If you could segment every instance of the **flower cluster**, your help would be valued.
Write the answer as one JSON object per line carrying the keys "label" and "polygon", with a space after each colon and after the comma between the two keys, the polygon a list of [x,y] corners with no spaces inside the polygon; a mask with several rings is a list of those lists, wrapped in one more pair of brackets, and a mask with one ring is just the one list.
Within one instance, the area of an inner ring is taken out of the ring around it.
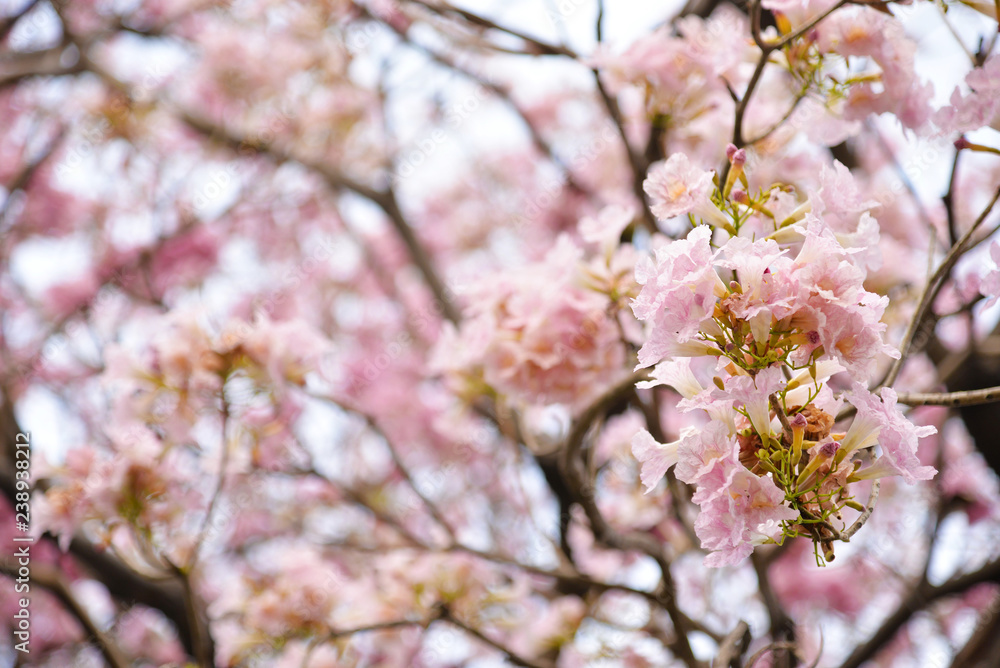
{"label": "flower cluster", "polygon": [[[583,406],[624,373],[626,351],[619,317],[625,317],[618,302],[630,295],[632,265],[622,253],[608,256],[608,260],[585,263],[582,249],[564,236],[542,262],[486,278],[472,288],[469,317],[460,330],[448,329],[437,347],[434,366],[445,374],[461,395],[473,395],[484,390],[500,394],[522,404],[563,404],[572,408]],[[597,224],[584,226],[584,239],[599,240],[587,230]]]}
{"label": "flower cluster", "polygon": [[[889,300],[864,289],[865,264],[807,204],[783,219],[769,211],[770,190],[752,198],[745,192],[744,153],[731,148],[729,178],[721,189],[715,176],[692,166],[679,154],[653,169],[645,185],[658,217],[688,215],[694,226],[684,239],[662,243],[636,270],[642,289],[632,305],[636,317],[649,324],[648,336],[638,355],[640,367],[656,366],[646,387],[667,384],[682,394],[681,411],[703,410],[712,420],[706,427],[683,429],[677,442],[661,445],[645,430],[634,436],[633,453],[642,463],[642,481],[650,490],[672,465],[678,479],[695,487],[694,500],[702,509],[694,528],[709,554],[707,565],[732,565],[749,555],[756,543],[779,542],[786,536],[809,535],[822,546],[825,559],[833,559],[832,542],[844,507],[861,508],[850,492],[851,483],[895,474],[909,481],[931,478],[935,469],[921,465],[915,454],[918,438],[935,432],[933,427],[915,427],[900,412],[893,389],[883,388],[879,397],[865,389],[882,356],[899,356],[884,342],[882,316]],[[832,431],[845,399],[857,412],[846,434]],[[829,378],[842,372],[851,378],[851,389],[835,398]],[[864,467],[861,454],[877,444],[880,454]],[[711,383],[698,379],[698,370],[712,375]]]}

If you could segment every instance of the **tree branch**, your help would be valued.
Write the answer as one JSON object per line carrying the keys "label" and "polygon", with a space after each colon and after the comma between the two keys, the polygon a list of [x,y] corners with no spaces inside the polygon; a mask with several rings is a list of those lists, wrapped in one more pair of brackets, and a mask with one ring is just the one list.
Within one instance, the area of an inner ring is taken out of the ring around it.
{"label": "tree branch", "polygon": [[669,563],[659,542],[651,536],[637,532],[622,534],[615,530],[602,515],[597,505],[592,484],[585,476],[578,458],[585,437],[594,422],[622,399],[634,391],[634,383],[648,378],[648,370],[641,370],[630,375],[610,388],[579,415],[573,424],[563,448],[560,468],[574,499],[583,509],[589,521],[596,540],[615,549],[640,552],[654,559],[661,571],[661,581],[657,593],[658,602],[672,620],[676,637],[670,648],[686,665],[695,666],[700,665],[692,651],[688,636],[690,629],[686,617],[678,608],[675,596],[676,589],[673,581]]}
{"label": "tree branch", "polygon": [[[210,139],[218,141],[232,150],[241,158],[262,154],[278,163],[295,162],[320,176],[330,188],[336,191],[349,191],[373,203],[383,211],[408,250],[411,259],[423,276],[446,318],[455,323],[460,322],[461,317],[450,293],[438,275],[431,259],[404,216],[391,186],[381,191],[358,181],[327,164],[295,155],[273,143],[266,142],[259,136],[245,136],[235,131],[217,124],[189,110],[173,109],[174,115],[187,126]],[[81,62],[87,70],[94,72],[113,88],[124,92],[127,87],[102,67],[82,54]],[[169,109],[172,105],[160,99],[162,107]]]}
{"label": "tree branch", "polygon": [[458,17],[475,26],[505,33],[521,40],[528,44],[537,55],[553,55],[566,56],[575,60],[578,56],[574,51],[565,46],[551,44],[509,27],[500,25],[492,20],[470,11],[444,2],[430,3],[423,0],[408,0],[413,4],[424,8],[440,16],[447,17]]}
{"label": "tree branch", "polygon": [[898,403],[910,406],[934,405],[951,407],[970,406],[991,403],[1000,401],[1000,386],[996,386],[978,390],[937,393],[903,393],[898,395]]}
{"label": "tree branch", "polygon": [[540,663],[519,655],[512,650],[506,647],[500,643],[490,638],[477,629],[455,617],[447,607],[442,607],[441,619],[448,622],[464,631],[492,648],[497,650],[506,655],[513,664],[527,668],[553,668],[547,663]]}

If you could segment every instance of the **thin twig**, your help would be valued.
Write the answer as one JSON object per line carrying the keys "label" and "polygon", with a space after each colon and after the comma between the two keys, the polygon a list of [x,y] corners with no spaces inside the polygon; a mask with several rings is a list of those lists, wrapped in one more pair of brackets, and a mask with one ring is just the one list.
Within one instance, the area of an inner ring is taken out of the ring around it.
{"label": "thin twig", "polygon": [[852,537],[861,529],[871,516],[874,510],[878,499],[880,488],[880,480],[873,480],[868,501],[864,510],[861,514],[849,528],[842,532],[841,539],[846,542]]}
{"label": "thin twig", "polygon": [[[386,24],[402,40],[435,62],[467,78],[491,92],[514,112],[524,125],[535,148],[563,173],[568,187],[594,200],[595,195],[576,180],[566,162],[556,154],[554,147],[545,139],[536,125],[522,108],[504,88],[460,65],[451,57],[417,42],[410,38],[407,32],[392,24]],[[373,19],[377,20],[376,16],[369,14]]]}
{"label": "thin twig", "polygon": [[413,4],[423,7],[440,16],[455,15],[476,26],[505,33],[515,37],[532,46],[537,55],[558,55],[575,59],[579,56],[571,49],[565,46],[552,44],[531,36],[512,28],[498,24],[492,20],[470,11],[444,2],[439,2],[434,4],[420,0],[408,0]]}
{"label": "thin twig", "polygon": [[457,618],[447,608],[443,608],[441,619],[448,622],[462,630],[489,646],[503,653],[513,664],[527,668],[552,668],[550,664],[533,661],[516,653],[511,649],[492,639],[487,636],[479,630]]}
{"label": "thin twig", "polygon": [[457,542],[454,530],[444,517],[439,509],[419,488],[415,482],[408,468],[404,463],[395,445],[373,416],[359,412],[363,417],[370,428],[384,440],[395,465],[411,489],[417,496],[433,518],[447,533],[452,543]]}
{"label": "thin twig", "polygon": [[954,204],[954,195],[957,182],[957,173],[961,151],[956,149],[952,162],[949,180],[949,187],[942,199],[946,210],[949,236],[949,241],[953,246],[957,241],[958,237],[955,211]]}
{"label": "thin twig", "polygon": [[793,435],[791,426],[778,398],[776,393],[772,393],[769,397],[769,404],[772,411],[774,411],[782,427],[782,431],[785,444],[791,446],[793,439]]}
{"label": "thin twig", "polygon": [[346,629],[340,629],[332,630],[317,641],[317,643],[329,642],[338,639],[362,633],[375,632],[417,626],[426,628],[435,621],[443,618],[442,609],[438,608],[430,615],[422,619],[403,619],[377,623]]}
{"label": "thin twig", "polygon": [[1000,188],[989,203],[969,229],[949,251],[940,265],[928,282],[902,340],[900,347],[900,357],[894,361],[886,375],[874,389],[886,386],[892,386],[899,374],[907,358],[916,335],[932,306],[935,299],[942,288],[948,275],[955,264],[965,251],[973,235],[987,218],[1000,197]]}

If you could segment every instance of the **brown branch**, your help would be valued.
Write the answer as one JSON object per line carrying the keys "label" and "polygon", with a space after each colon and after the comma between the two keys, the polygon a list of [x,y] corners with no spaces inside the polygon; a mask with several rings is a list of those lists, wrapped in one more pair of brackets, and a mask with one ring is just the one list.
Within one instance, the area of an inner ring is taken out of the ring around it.
{"label": "brown branch", "polygon": [[1000,600],[995,593],[993,599],[987,607],[982,612],[972,635],[961,650],[957,652],[951,664],[951,668],[968,668],[972,666],[987,666],[1000,655],[1000,617],[997,613]]}
{"label": "brown branch", "polygon": [[[769,635],[774,643],[788,642],[794,646],[796,639],[796,632],[795,625],[782,606],[771,584],[768,560],[755,551],[751,556],[751,561],[758,579],[759,590],[769,617]],[[780,655],[776,653],[774,665],[778,667],[788,668],[792,665],[788,651]]]}
{"label": "brown branch", "polygon": [[774,411],[782,427],[782,434],[786,445],[791,446],[793,439],[793,435],[791,426],[787,417],[779,401],[776,393],[772,393],[769,397],[769,404],[772,411]]}
{"label": "brown branch", "polygon": [[726,668],[730,666],[740,667],[739,657],[745,652],[751,641],[749,626],[745,621],[740,620],[732,631],[723,638],[713,664],[714,668]]}
{"label": "brown branch", "polygon": [[[161,611],[176,627],[180,641],[190,655],[194,654],[194,633],[186,616],[181,588],[176,580],[155,582],[133,571],[108,551],[99,551],[88,541],[78,536],[70,541],[69,552],[86,571],[105,586],[112,597],[129,605],[138,603]],[[0,449],[4,454],[0,463],[0,490],[12,505],[15,501],[16,490],[12,460],[17,434],[23,431],[17,422],[9,392],[3,389],[3,397],[0,401]],[[55,537],[45,533],[42,539],[56,543]]]}
{"label": "brown branch", "polygon": [[[614,124],[621,139],[633,173],[633,191],[641,207],[643,224],[651,234],[657,231],[656,221],[647,204],[643,185],[649,165],[644,156],[638,153],[629,141],[621,111],[616,99],[607,91],[601,79],[600,72],[597,68],[591,68],[598,92],[611,119]],[[603,40],[603,22],[605,9],[603,0],[598,0],[598,10],[595,28],[596,38],[599,45]]]}
{"label": "brown branch", "polygon": [[40,76],[60,76],[79,73],[83,71],[82,63],[78,62],[74,65],[66,66],[62,65],[62,56],[67,44],[61,44],[51,48],[34,52],[6,54],[0,60],[0,90],[18,83],[23,80]]}
{"label": "brown branch", "polygon": [[838,2],[827,9],[778,41],[772,44],[773,48],[781,48],[809,32],[823,20],[835,11],[848,4],[848,0],[839,0]]}
{"label": "brown branch", "polygon": [[[395,193],[391,187],[379,190],[362,183],[333,167],[321,162],[295,155],[273,143],[266,142],[259,136],[243,135],[236,131],[217,124],[189,110],[173,109],[174,115],[187,126],[211,140],[215,140],[226,146],[240,157],[250,157],[260,154],[268,157],[277,163],[295,162],[320,176],[333,191],[349,191],[373,203],[383,211],[408,250],[411,259],[423,276],[446,318],[455,323],[460,322],[461,316],[448,290],[438,275],[431,258],[407,221],[397,201]],[[80,58],[82,66],[96,74],[115,90],[126,91],[128,87],[84,54]],[[172,105],[163,100],[159,100],[162,107],[169,109]]]}
{"label": "brown branch", "polygon": [[[962,151],[956,149],[952,162],[949,179],[949,187],[942,199],[947,216],[949,239],[950,243],[953,245],[958,241],[957,224],[954,203],[954,195],[957,183],[959,159]],[[933,230],[933,226],[929,229]]]}
{"label": "brown branch", "polygon": [[[771,53],[786,46],[806,33],[832,13],[846,4],[848,0],[841,0],[793,32],[774,42],[767,41],[762,37],[761,22],[761,0],[749,0],[750,6],[751,31],[755,44],[761,49],[761,54],[742,97],[738,100],[735,113],[732,143],[739,148],[748,145],[743,136],[743,123],[748,105],[762,76],[764,69],[770,58]],[[730,166],[728,162],[724,166],[720,179],[720,184],[725,182]]]}
{"label": "brown branch", "polygon": [[[578,571],[568,569],[564,572],[550,570],[521,562],[495,553],[485,552],[461,545],[456,545],[448,551],[460,551],[494,563],[513,567],[535,575],[551,578],[562,584],[578,585],[593,589],[600,592],[613,590],[641,597],[655,604],[660,604],[661,600],[656,592],[640,590],[623,584],[607,582],[595,579]],[[717,641],[722,641],[722,636],[699,622],[681,613],[686,624],[691,628],[703,633]]]}
{"label": "brown branch", "polygon": [[910,406],[932,405],[954,407],[980,405],[1000,401],[1000,386],[995,386],[978,390],[937,393],[903,393],[898,395],[898,403]]}
{"label": "brown branch", "polygon": [[190,573],[171,564],[175,574],[181,582],[184,595],[184,603],[186,612],[192,632],[192,644],[194,648],[194,656],[201,668],[214,668],[215,645],[210,630],[204,607],[199,605],[199,600],[192,581]]}
{"label": "brown branch", "polygon": [[396,467],[411,489],[417,496],[433,518],[446,532],[453,544],[457,541],[453,527],[443,516],[439,508],[417,486],[408,468],[403,462],[395,445],[373,416],[354,410],[355,413],[361,416],[372,430],[384,440]]}
{"label": "brown branch", "polygon": [[575,501],[582,507],[597,541],[615,549],[640,552],[654,559],[661,571],[661,581],[657,591],[658,602],[672,620],[675,632],[675,640],[669,647],[686,665],[695,666],[700,665],[692,651],[688,636],[690,629],[687,617],[679,609],[675,596],[676,589],[673,581],[669,563],[659,542],[651,536],[640,532],[621,533],[614,529],[602,515],[595,500],[593,487],[584,474],[582,463],[578,461],[583,442],[593,423],[617,403],[634,391],[635,382],[649,378],[647,369],[632,374],[610,388],[580,414],[573,424],[564,446],[560,463],[560,469]]}
{"label": "brown branch", "polygon": [[841,539],[846,542],[860,530],[872,515],[879,496],[880,486],[880,480],[873,480],[869,498],[864,509],[861,514],[849,528],[842,532]]}
{"label": "brown branch", "polygon": [[[483,77],[460,65],[451,57],[417,42],[410,38],[407,32],[392,24],[386,24],[398,37],[433,61],[463,76],[492,93],[509,107],[519,118],[529,134],[533,146],[564,174],[568,187],[593,199],[595,195],[576,180],[569,167],[556,153],[554,148],[542,135],[540,131],[522,107],[516,103],[508,91],[499,85]],[[378,20],[376,16],[369,14],[374,20]]]}
{"label": "brown branch", "polygon": [[806,93],[798,94],[793,103],[780,119],[770,127],[754,138],[747,140],[747,145],[751,146],[768,138],[786,122],[787,122],[799,105],[805,99]]}
{"label": "brown branch", "polygon": [[441,619],[450,623],[494,649],[504,654],[513,664],[527,668],[553,668],[549,663],[540,663],[519,655],[512,650],[487,636],[479,630],[455,617],[448,608],[442,607]]}
{"label": "brown branch", "polygon": [[658,231],[655,219],[650,211],[643,186],[649,165],[645,157],[636,151],[629,141],[621,111],[616,99],[607,91],[601,79],[599,69],[592,69],[597,89],[607,111],[618,132],[630,164],[633,176],[632,183],[633,192],[641,207],[643,224],[650,233]]}
{"label": "brown branch", "polygon": [[359,182],[326,164],[293,155],[274,145],[261,140],[244,137],[234,131],[216,125],[189,112],[183,112],[178,116],[188,126],[210,138],[220,140],[242,156],[258,153],[266,155],[278,162],[297,162],[320,176],[332,189],[350,191],[376,204],[385,214],[408,250],[411,258],[424,278],[447,318],[454,323],[460,322],[460,315],[447,289],[435,270],[431,259],[402,213],[392,189],[378,190]]}
{"label": "brown branch", "polygon": [[362,633],[375,632],[417,626],[425,629],[433,622],[443,618],[443,607],[438,606],[429,616],[422,619],[403,619],[377,623],[353,628],[332,630],[314,643],[319,644]]}
{"label": "brown branch", "polygon": [[540,39],[531,36],[512,28],[506,27],[480,15],[444,2],[430,3],[423,0],[408,0],[413,4],[424,8],[442,17],[456,17],[478,27],[505,33],[523,41],[532,47],[532,51],[538,55],[555,55],[564,56],[575,59],[578,57],[574,51],[565,46],[551,44]]}
{"label": "brown branch", "polygon": [[207,536],[209,526],[215,509],[224,491],[229,458],[230,445],[227,434],[228,421],[230,413],[228,403],[225,397],[225,380],[221,391],[222,397],[221,416],[221,448],[218,478],[215,489],[210,499],[189,560],[184,569],[187,573],[192,571],[199,557],[202,546]]}

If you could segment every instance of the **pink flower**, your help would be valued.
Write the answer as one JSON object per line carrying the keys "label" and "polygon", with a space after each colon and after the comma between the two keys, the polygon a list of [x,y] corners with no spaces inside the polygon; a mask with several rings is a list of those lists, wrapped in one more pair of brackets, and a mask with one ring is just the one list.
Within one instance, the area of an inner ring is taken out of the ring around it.
{"label": "pink flower", "polygon": [[876,200],[865,199],[859,184],[850,170],[839,161],[834,161],[832,167],[824,165],[819,175],[820,187],[810,198],[816,200],[813,208],[814,212],[822,212],[824,222],[836,232],[849,232],[855,228],[860,215],[879,205]]}
{"label": "pink flower", "polygon": [[183,663],[185,658],[184,651],[172,626],[160,615],[148,608],[133,606],[123,613],[116,625],[116,638],[125,652],[132,657],[151,661],[158,665]]}
{"label": "pink flower", "polygon": [[681,481],[698,486],[692,500],[700,505],[723,493],[739,470],[744,470],[739,461],[739,445],[725,424],[719,421],[713,421],[703,428],[697,430],[696,435],[687,441],[678,462],[676,474]]}
{"label": "pink flower", "polygon": [[845,57],[858,56],[871,58],[882,71],[875,74],[881,85],[879,90],[869,82],[856,83],[849,89],[845,117],[849,119],[863,119],[869,115],[887,112],[894,113],[903,125],[916,130],[925,125],[931,114],[930,103],[934,87],[919,80],[915,66],[916,43],[906,35],[898,20],[866,7],[835,12],[817,27],[819,48],[825,53],[835,53]]}
{"label": "pink flower", "polygon": [[649,174],[643,185],[644,190],[652,200],[651,210],[658,219],[665,220],[690,213],[712,224],[724,224],[728,222],[718,208],[710,199],[714,190],[713,173],[698,168],[692,165],[684,153],[675,153],[664,163],[660,163],[650,169]]}
{"label": "pink flower", "polygon": [[790,278],[800,289],[799,306],[790,322],[801,331],[813,334],[808,342],[793,353],[792,360],[798,363],[804,362],[817,347],[822,345],[826,354],[840,361],[855,378],[861,380],[867,379],[875,370],[878,354],[899,355],[896,351],[882,341],[882,334],[886,327],[881,318],[888,303],[888,298],[867,292],[863,286],[865,272],[846,259],[847,253],[826,227],[813,217],[808,223],[805,241],[794,263]]}
{"label": "pink flower", "polygon": [[286,383],[304,386],[308,372],[320,369],[322,357],[332,350],[332,343],[309,323],[301,319],[275,322],[263,315],[251,329],[242,343],[242,349],[259,365],[266,370],[276,388],[280,388]]}
{"label": "pink flower", "polygon": [[734,104],[724,83],[745,79],[740,66],[758,56],[756,47],[746,40],[732,40],[731,35],[746,33],[747,17],[730,7],[719,7],[708,20],[693,15],[681,18],[673,24],[638,39],[623,55],[611,55],[610,50],[600,50],[594,61],[614,93],[629,85],[627,92],[636,94],[636,113],[665,115],[671,119],[671,145],[684,147],[689,154],[712,155],[726,145],[722,137],[730,134]]}
{"label": "pink flower", "polygon": [[705,565],[711,567],[735,565],[750,555],[754,546],[779,539],[782,534],[782,522],[795,520],[798,516],[797,512],[784,505],[784,494],[769,477],[759,477],[742,467],[737,469],[730,485],[721,493],[702,504],[701,511],[695,522],[695,530],[702,543],[703,547],[712,551],[705,559]]}
{"label": "pink flower", "polygon": [[215,235],[202,225],[190,231],[182,233],[164,242],[154,252],[150,266],[150,273],[152,285],[157,294],[162,295],[168,288],[199,281],[214,268],[217,262],[220,242]]}
{"label": "pink flower", "polygon": [[55,285],[48,289],[44,296],[44,300],[47,311],[57,318],[65,317],[83,307],[93,300],[101,286],[98,280],[93,274],[89,272],[82,277],[75,280]]}
{"label": "pink flower", "polygon": [[881,391],[881,400],[859,383],[854,383],[851,390],[845,394],[848,401],[857,408],[857,414],[842,442],[842,447],[848,454],[877,443],[881,449],[881,455],[874,464],[856,473],[855,478],[868,479],[898,474],[908,482],[931,479],[937,471],[932,466],[922,466],[917,456],[918,439],[936,433],[936,428],[932,426],[917,427],[903,416],[897,405],[897,394],[892,388],[884,387]]}
{"label": "pink flower", "polygon": [[820,173],[820,189],[809,198],[814,201],[812,209],[833,232],[840,245],[847,251],[849,260],[863,269],[877,270],[881,265],[882,259],[879,247],[880,233],[878,223],[868,211],[880,205],[877,200],[865,199],[860,185],[849,169],[836,160],[831,167],[824,165]]}
{"label": "pink flower", "polygon": [[741,375],[731,377],[724,382],[725,390],[713,389],[713,397],[731,402],[734,407],[743,407],[746,411],[754,430],[762,437],[771,435],[769,408],[769,396],[783,388],[786,384],[780,367],[774,366],[759,371],[755,376]]}
{"label": "pink flower", "polygon": [[641,389],[645,389],[662,385],[670,386],[685,399],[692,399],[705,390],[691,368],[691,358],[682,357],[677,359],[668,360],[658,363],[651,372],[651,380],[638,382],[636,386]]}
{"label": "pink flower", "polygon": [[658,443],[645,429],[639,432],[632,438],[632,452],[641,465],[640,478],[649,493],[670,468],[677,465],[676,476],[685,483],[700,485],[695,497],[696,504],[709,498],[727,485],[736,467],[741,467],[738,459],[739,445],[722,423],[713,422],[704,428],[687,427],[683,429],[678,440],[668,444]]}
{"label": "pink flower", "polygon": [[609,247],[613,248],[618,246],[619,239],[622,233],[634,219],[637,213],[634,206],[610,205],[601,209],[597,216],[584,218],[578,226],[581,237],[587,242],[600,245],[602,249]]}
{"label": "pink flower", "polygon": [[651,322],[652,326],[649,338],[638,353],[640,366],[645,367],[654,364],[670,354],[676,344],[687,342],[696,336],[703,323],[713,312],[718,294],[723,294],[725,289],[713,266],[716,255],[709,246],[713,230],[707,226],[697,226],[685,239],[674,241],[657,249],[655,262],[649,259],[640,262],[636,269],[636,279],[643,287],[631,306],[638,319]]}
{"label": "pink flower", "polygon": [[726,259],[719,262],[719,266],[734,270],[741,290],[727,297],[725,302],[734,315],[749,322],[754,339],[761,342],[766,341],[770,333],[772,318],[780,320],[791,314],[795,308],[796,286],[788,280],[791,261],[783,255],[788,251],[780,249],[775,241],[768,239],[753,241],[740,237],[734,237],[723,248]]}
{"label": "pink flower", "polygon": [[691,427],[683,429],[679,440],[668,444],[662,444],[656,441],[647,430],[641,430],[632,438],[632,452],[641,465],[640,479],[648,494],[664,476],[668,469],[675,465],[679,460],[679,453],[680,447],[684,440],[693,438],[697,432],[696,428]]}
{"label": "pink flower", "polygon": [[996,127],[1000,122],[1000,55],[995,54],[985,61],[982,67],[973,69],[966,77],[965,82],[972,91],[963,96],[958,88],[952,93],[950,104],[939,110],[934,117],[934,123],[940,127],[942,134],[956,134],[971,131],[987,126]]}
{"label": "pink flower", "polygon": [[582,287],[583,276],[580,249],[563,236],[544,261],[488,277],[472,288],[471,315],[456,333],[443,336],[434,354],[434,368],[450,374],[474,378],[478,372],[487,384],[504,394],[523,402],[538,404],[562,403],[574,407],[581,407],[624,372],[625,352],[617,323],[609,312],[611,304],[607,296]]}
{"label": "pink flower", "polygon": [[834,4],[834,0],[764,0],[762,4],[764,8],[786,16],[795,26],[807,19],[820,14]]}

